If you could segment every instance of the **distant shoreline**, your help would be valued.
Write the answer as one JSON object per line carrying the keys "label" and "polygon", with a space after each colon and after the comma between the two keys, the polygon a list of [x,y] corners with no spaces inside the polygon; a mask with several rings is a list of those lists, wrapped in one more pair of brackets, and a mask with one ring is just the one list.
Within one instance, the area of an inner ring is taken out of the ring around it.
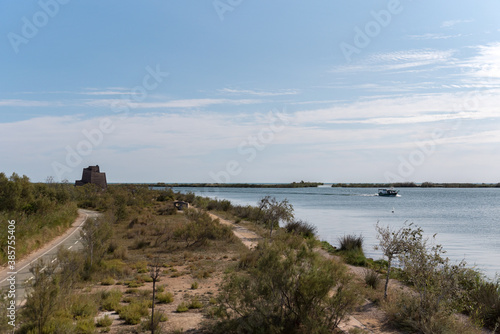
{"label": "distant shoreline", "polygon": [[419,184],[411,182],[399,183],[335,183],[307,182],[300,181],[302,182],[296,182],[280,184],[238,183],[163,183],[149,184],[150,187],[164,187],[171,188],[175,187],[210,188],[309,188],[321,186],[325,187],[346,188],[420,188],[500,188],[500,183],[440,183],[426,182]]}

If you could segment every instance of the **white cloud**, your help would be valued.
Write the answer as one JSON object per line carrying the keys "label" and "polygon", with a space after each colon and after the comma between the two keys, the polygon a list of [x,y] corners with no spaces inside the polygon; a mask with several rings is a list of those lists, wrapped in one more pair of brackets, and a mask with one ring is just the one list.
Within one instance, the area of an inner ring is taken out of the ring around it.
{"label": "white cloud", "polygon": [[465,68],[470,70],[469,75],[476,78],[487,79],[500,78],[500,43],[492,43],[492,44],[476,46],[477,54],[474,56],[464,61],[461,66]]}
{"label": "white cloud", "polygon": [[0,107],[55,107],[64,106],[64,103],[60,101],[43,101],[31,100],[11,99],[7,99],[3,100],[0,100]]}
{"label": "white cloud", "polygon": [[442,28],[449,28],[454,26],[458,24],[471,23],[475,21],[471,19],[465,19],[463,20],[450,20],[442,22],[441,27]]}
{"label": "white cloud", "polygon": [[377,53],[372,55],[356,64],[336,67],[330,71],[336,73],[349,72],[353,73],[358,72],[375,72],[390,71],[413,70],[427,66],[431,70],[437,65],[453,63],[456,50],[444,50],[423,49],[419,50],[413,50],[399,51],[384,53]]}
{"label": "white cloud", "polygon": [[233,89],[229,88],[225,88],[223,89],[219,89],[219,92],[223,93],[239,95],[246,95],[267,96],[272,96],[291,95],[295,95],[299,93],[299,91],[297,90],[290,89],[286,90],[272,91],[250,90]]}
{"label": "white cloud", "polygon": [[437,40],[455,38],[466,36],[467,35],[460,34],[450,35],[446,35],[439,33],[425,33],[427,34],[417,35],[408,35],[408,38],[415,40]]}
{"label": "white cloud", "polygon": [[135,102],[131,99],[101,99],[97,100],[91,100],[86,102],[87,105],[92,106],[110,107],[117,106],[128,106],[129,108],[136,109],[143,108],[141,109],[158,108],[199,108],[214,105],[242,105],[260,103],[260,100],[244,99],[235,100],[231,99],[190,99],[176,100],[153,102]]}

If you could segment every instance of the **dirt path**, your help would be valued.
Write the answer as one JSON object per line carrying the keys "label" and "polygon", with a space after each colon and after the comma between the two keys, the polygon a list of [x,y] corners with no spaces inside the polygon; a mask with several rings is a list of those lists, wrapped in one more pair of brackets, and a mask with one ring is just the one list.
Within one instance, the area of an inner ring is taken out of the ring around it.
{"label": "dirt path", "polygon": [[236,237],[238,237],[247,248],[252,249],[256,247],[258,243],[258,241],[262,239],[259,235],[252,231],[246,228],[239,226],[232,222],[228,220],[222,218],[212,213],[207,213],[214,219],[219,219],[220,223],[224,225],[230,226],[233,228],[233,232]]}

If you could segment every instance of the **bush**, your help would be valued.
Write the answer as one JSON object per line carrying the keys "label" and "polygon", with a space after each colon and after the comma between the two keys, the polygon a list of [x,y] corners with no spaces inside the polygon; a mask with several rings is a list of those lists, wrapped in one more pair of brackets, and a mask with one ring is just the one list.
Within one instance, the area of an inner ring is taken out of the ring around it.
{"label": "bush", "polygon": [[98,310],[98,307],[94,300],[94,298],[90,298],[90,296],[86,296],[82,299],[80,295],[79,298],[75,300],[71,303],[70,311],[72,315],[75,319],[92,317],[96,315]]}
{"label": "bush", "polygon": [[174,237],[185,241],[186,247],[199,246],[205,245],[208,240],[218,240],[233,241],[235,238],[230,227],[229,226],[221,225],[218,220],[214,220],[206,213],[188,209],[186,215],[190,221],[186,224],[178,227],[174,232]]}
{"label": "bush", "polygon": [[101,281],[101,285],[107,286],[112,285],[116,284],[115,283],[115,281],[112,277],[108,277],[106,278]]}
{"label": "bush", "polygon": [[103,291],[101,293],[101,306],[103,310],[108,311],[112,311],[117,310],[118,307],[122,296],[122,292],[120,290],[116,289],[111,289],[113,290]]}
{"label": "bush", "polygon": [[328,253],[333,254],[337,252],[337,251],[336,247],[332,246],[331,244],[326,241],[321,241],[321,248],[328,252]]}
{"label": "bush", "polygon": [[[473,308],[475,310],[475,314],[471,314],[477,318],[487,327],[491,329],[500,329],[500,286],[498,283],[490,282],[486,282],[482,281],[471,293]],[[496,331],[497,334],[500,331]]]}
{"label": "bush", "polygon": [[91,334],[95,333],[95,326],[93,318],[82,318],[84,319],[79,319],[76,324],[75,332],[73,333],[80,334]]}
{"label": "bush", "polygon": [[174,297],[172,293],[168,292],[161,292],[163,293],[158,293],[156,296],[158,303],[164,303],[166,304],[171,303],[174,301]]}
{"label": "bush", "polygon": [[198,282],[193,282],[191,286],[191,289],[196,290],[194,289],[198,289],[199,285],[198,286]]}
{"label": "bush", "polygon": [[236,216],[241,219],[247,219],[251,221],[256,221],[258,220],[260,216],[260,212],[259,208],[251,206],[247,205],[249,206],[233,206],[232,211],[232,213]]}
{"label": "bush", "polygon": [[194,297],[191,301],[191,302],[188,306],[189,309],[199,309],[203,307],[203,304],[199,301],[197,297]]}
{"label": "bush", "polygon": [[409,293],[404,293],[394,297],[386,303],[384,303],[384,308],[388,316],[389,322],[397,328],[405,332],[429,334],[443,334],[447,333],[460,334],[471,334],[475,333],[480,334],[480,330],[476,328],[471,324],[458,319],[444,308],[432,308],[427,305],[423,305],[419,297]]}
{"label": "bush", "polygon": [[181,313],[187,312],[189,310],[189,306],[184,302],[183,302],[179,304],[176,310],[176,312]]}
{"label": "bush", "polygon": [[294,233],[302,236],[305,238],[314,238],[317,232],[317,227],[313,225],[303,221],[299,220],[295,221],[289,222],[284,227],[287,233]]}
{"label": "bush", "polygon": [[108,315],[106,315],[103,317],[98,319],[97,323],[96,324],[97,327],[108,327],[112,325],[113,321],[114,320],[110,319]]}
{"label": "bush", "polygon": [[342,251],[362,250],[363,241],[363,237],[362,236],[350,235],[349,235],[339,238],[340,247],[339,250]]}
{"label": "bush", "polygon": [[147,302],[132,301],[129,305],[123,306],[119,308],[118,313],[121,319],[125,320],[125,324],[135,325],[140,323],[141,319],[149,314],[148,310],[148,306]]}
{"label": "bush", "polygon": [[378,273],[372,270],[368,269],[366,269],[364,273],[364,280],[367,285],[368,286],[374,289],[377,289],[378,285],[379,286],[381,279]]}
{"label": "bush", "polygon": [[215,327],[215,331],[233,333],[243,329],[247,332],[276,333],[278,328],[280,333],[295,333],[299,331],[305,333],[330,333],[356,304],[357,298],[349,284],[349,278],[343,265],[325,259],[313,250],[314,245],[294,236],[287,236],[283,240],[277,239],[271,244],[260,244],[254,252],[258,254],[253,261],[248,262],[246,270],[229,274],[222,287],[219,297],[219,314],[227,319],[219,322]]}

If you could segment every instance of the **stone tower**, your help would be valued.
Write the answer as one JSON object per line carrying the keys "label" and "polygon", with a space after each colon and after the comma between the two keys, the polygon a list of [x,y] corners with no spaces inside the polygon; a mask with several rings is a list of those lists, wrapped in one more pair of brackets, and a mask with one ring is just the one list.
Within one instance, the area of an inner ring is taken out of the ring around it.
{"label": "stone tower", "polygon": [[75,182],[75,186],[82,186],[89,183],[97,185],[103,189],[107,189],[107,184],[106,175],[105,173],[101,173],[98,165],[94,166],[90,166],[86,168],[83,169],[82,179]]}

